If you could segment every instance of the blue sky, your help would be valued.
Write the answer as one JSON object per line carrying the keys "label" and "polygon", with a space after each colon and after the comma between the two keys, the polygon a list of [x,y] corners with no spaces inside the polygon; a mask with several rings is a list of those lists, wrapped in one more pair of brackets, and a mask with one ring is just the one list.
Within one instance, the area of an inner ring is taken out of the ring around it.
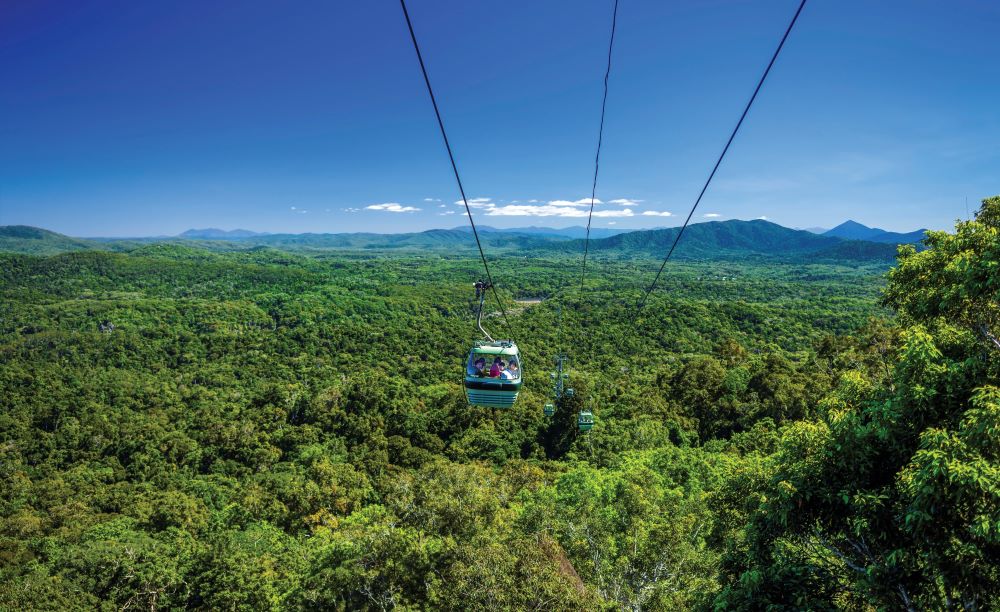
{"label": "blue sky", "polygon": [[[56,2],[7,0],[0,10],[0,224],[29,224],[79,236],[172,235],[194,226],[292,232],[397,231],[456,226],[463,222],[456,188],[397,2]],[[1000,193],[1000,63],[995,40],[1000,21],[1000,2],[811,0],[700,208],[697,220],[765,217],[786,226],[832,226],[848,218],[888,229],[947,228],[981,197]],[[466,0],[410,0],[410,9],[469,195],[480,223],[498,227],[583,225],[577,200],[589,196],[612,0],[470,2]],[[794,0],[621,0],[594,225],[633,228],[676,225],[683,219],[797,4]]]}

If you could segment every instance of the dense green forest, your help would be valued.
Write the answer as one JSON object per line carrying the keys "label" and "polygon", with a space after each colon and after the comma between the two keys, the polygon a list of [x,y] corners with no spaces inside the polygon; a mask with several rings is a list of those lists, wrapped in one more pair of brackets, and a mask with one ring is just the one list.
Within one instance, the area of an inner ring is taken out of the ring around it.
{"label": "dense green forest", "polygon": [[[746,255],[674,262],[636,321],[633,308],[659,266],[652,257],[626,256],[632,237],[613,237],[597,255],[585,287],[579,288],[579,255],[572,250],[507,250],[492,261],[523,359],[526,386],[515,408],[507,411],[468,408],[462,390],[463,360],[475,335],[472,287],[482,268],[469,254],[367,249],[287,251],[264,245],[216,248],[171,242],[53,254],[0,253],[0,609],[641,609],[988,610],[1000,606],[1000,202],[997,196],[952,232],[929,232],[924,250],[902,246],[897,261],[832,252],[798,262]],[[568,352],[574,397],[562,399],[550,419],[542,414],[555,355]],[[576,413],[592,409],[597,423],[587,434],[576,431]],[[498,334],[505,331],[500,313],[490,311],[485,324]]]}

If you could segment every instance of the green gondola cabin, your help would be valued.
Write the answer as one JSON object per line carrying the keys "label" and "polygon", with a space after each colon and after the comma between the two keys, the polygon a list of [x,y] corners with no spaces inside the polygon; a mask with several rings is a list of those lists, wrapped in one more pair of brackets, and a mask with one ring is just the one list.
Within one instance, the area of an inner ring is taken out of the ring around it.
{"label": "green gondola cabin", "polygon": [[522,385],[523,377],[519,352],[515,342],[508,340],[498,341],[477,341],[471,350],[468,358],[464,383],[468,404],[472,406],[499,408],[510,408],[514,406]]}

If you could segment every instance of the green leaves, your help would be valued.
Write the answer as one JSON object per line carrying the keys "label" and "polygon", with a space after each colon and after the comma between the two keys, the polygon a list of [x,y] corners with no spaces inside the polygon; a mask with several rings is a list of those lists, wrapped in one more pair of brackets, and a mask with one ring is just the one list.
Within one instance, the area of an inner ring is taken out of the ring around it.
{"label": "green leaves", "polygon": [[[891,359],[881,383],[868,377],[879,370],[847,370],[833,392],[823,402],[825,423],[796,423],[785,427],[777,450],[754,473],[761,494],[747,504],[748,525],[734,528],[726,567],[741,580],[731,582],[717,600],[717,607],[770,606],[820,607],[845,604],[838,592],[856,594],[868,605],[922,609],[971,608],[991,608],[1000,605],[1000,570],[995,562],[1000,543],[1000,393],[995,385],[999,373],[990,335],[998,313],[993,272],[999,254],[997,227],[1000,198],[987,199],[975,222],[959,223],[956,234],[930,232],[925,242],[931,248],[919,253],[911,247],[901,247],[899,265],[890,273],[885,302],[899,309],[901,349],[897,351],[871,346]],[[727,500],[747,489],[747,475],[737,472],[722,489]]]}
{"label": "green leaves", "polygon": [[944,232],[929,232],[925,241],[929,249],[918,253],[911,247],[901,247],[898,264],[889,274],[889,284],[885,293],[885,302],[895,308],[909,321],[929,324],[940,317],[955,325],[963,326],[971,330],[994,350],[1000,350],[1000,342],[996,337],[997,326],[1000,322],[1000,285],[997,281],[997,273],[1000,268],[1000,226],[996,221],[1000,216],[1000,196],[984,199],[974,221],[958,222],[955,235]]}

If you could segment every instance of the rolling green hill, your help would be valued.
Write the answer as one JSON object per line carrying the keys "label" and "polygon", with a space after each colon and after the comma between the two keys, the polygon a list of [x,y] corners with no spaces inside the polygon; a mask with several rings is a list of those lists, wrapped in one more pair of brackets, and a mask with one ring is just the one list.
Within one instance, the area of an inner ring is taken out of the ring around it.
{"label": "rolling green hill", "polygon": [[14,252],[26,254],[47,255],[65,252],[98,249],[103,248],[100,244],[92,241],[69,237],[62,234],[39,228],[21,225],[12,225],[10,226],[0,226],[0,251]]}
{"label": "rolling green hill", "polygon": [[[307,249],[372,249],[376,250],[435,249],[475,249],[475,244],[470,232],[457,229],[433,229],[421,232],[397,234],[359,233],[339,234],[279,234],[230,240],[231,243],[261,245],[292,250]],[[533,248],[543,247],[566,240],[557,237],[531,235],[526,233],[494,231],[481,233],[480,237],[484,245],[499,248]]]}
{"label": "rolling green hill", "polygon": [[[896,251],[895,245],[841,239],[817,235],[807,231],[790,229],[764,220],[743,221],[733,220],[690,225],[686,230],[673,256],[682,259],[726,259],[756,255],[780,258],[807,258],[814,261],[841,260],[892,261]],[[630,253],[663,256],[676,238],[679,228],[630,232],[591,242],[590,250],[595,253]],[[583,242],[578,240],[549,247],[570,252],[581,250]]]}

